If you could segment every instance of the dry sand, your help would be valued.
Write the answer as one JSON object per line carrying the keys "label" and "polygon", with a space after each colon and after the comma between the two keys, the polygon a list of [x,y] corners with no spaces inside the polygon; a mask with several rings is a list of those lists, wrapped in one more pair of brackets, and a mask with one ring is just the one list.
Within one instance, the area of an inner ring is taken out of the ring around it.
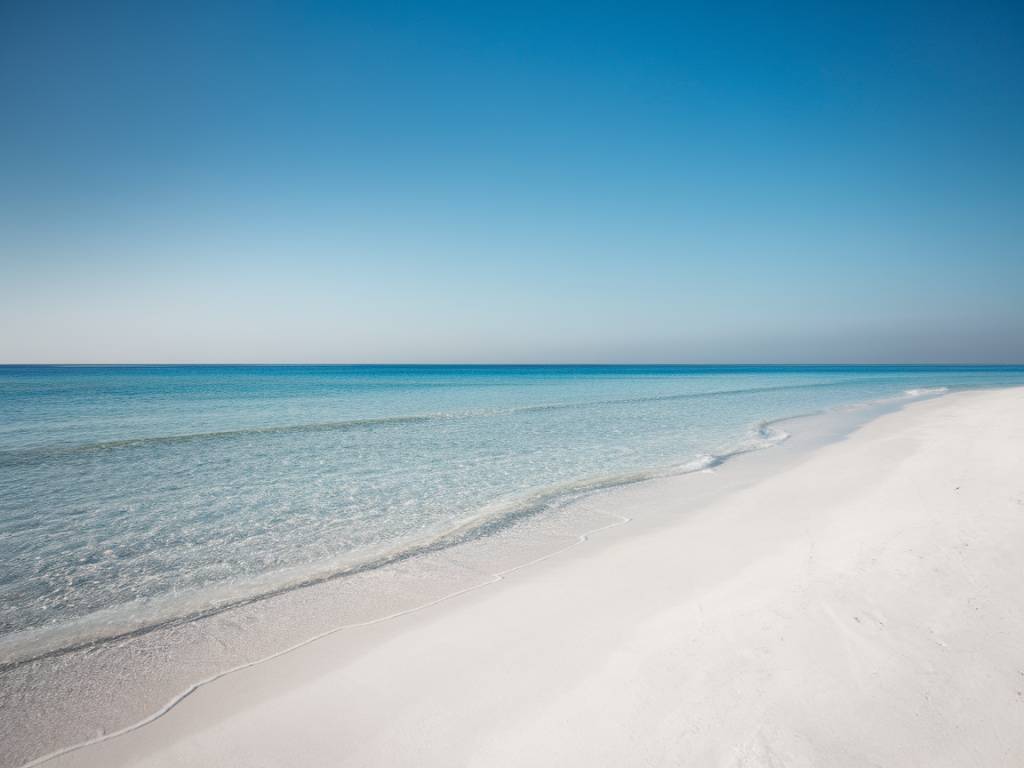
{"label": "dry sand", "polygon": [[47,766],[661,766],[1024,766],[1024,389],[953,394],[880,417],[841,442],[825,446],[763,479],[683,511],[682,494],[702,482],[701,476],[652,482],[602,497],[635,523],[597,534],[586,544],[510,574],[501,581],[383,623],[348,629],[203,686],[149,724],[48,761]]}

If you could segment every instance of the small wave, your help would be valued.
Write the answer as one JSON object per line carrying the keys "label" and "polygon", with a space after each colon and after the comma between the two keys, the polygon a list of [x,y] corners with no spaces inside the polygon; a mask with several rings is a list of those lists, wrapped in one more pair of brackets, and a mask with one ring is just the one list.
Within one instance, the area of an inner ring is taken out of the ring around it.
{"label": "small wave", "polygon": [[929,395],[941,394],[949,391],[949,387],[944,386],[935,387],[915,388],[904,390],[904,395],[911,397],[919,397]]}
{"label": "small wave", "polygon": [[333,421],[301,424],[245,428],[173,435],[162,435],[96,442],[73,445],[62,445],[0,451],[0,464],[11,464],[43,458],[161,445],[170,445],[220,439],[244,438],[248,436],[339,431],[367,428],[397,426],[455,419],[471,415],[466,413],[412,415]]}
{"label": "small wave", "polygon": [[[796,390],[827,388],[834,387],[848,382],[842,381],[829,381],[777,386],[743,388],[640,397],[636,398],[613,399],[572,403],[556,403],[527,406],[511,409],[516,413],[526,413],[620,405],[717,397],[758,394]],[[858,384],[870,380],[860,380]],[[882,378],[875,381],[884,381]]]}

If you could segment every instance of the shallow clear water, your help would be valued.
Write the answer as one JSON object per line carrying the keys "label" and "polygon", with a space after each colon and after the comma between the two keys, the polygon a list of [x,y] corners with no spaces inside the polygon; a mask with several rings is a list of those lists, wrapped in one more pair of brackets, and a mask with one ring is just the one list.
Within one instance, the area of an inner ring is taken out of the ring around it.
{"label": "shallow clear water", "polygon": [[289,367],[232,366],[66,367],[0,367],[0,657],[15,658],[21,646],[64,633],[69,642],[150,624],[452,540],[480,535],[590,489],[660,472],[684,471],[722,455],[759,446],[775,438],[763,425],[774,419],[890,397],[912,397],[936,388],[1024,385],[1024,368],[840,367],[381,367],[367,366]]}

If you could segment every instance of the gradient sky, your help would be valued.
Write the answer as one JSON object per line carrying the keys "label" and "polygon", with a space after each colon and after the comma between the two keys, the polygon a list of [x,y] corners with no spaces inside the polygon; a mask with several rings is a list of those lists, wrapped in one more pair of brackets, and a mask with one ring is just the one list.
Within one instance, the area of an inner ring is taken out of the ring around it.
{"label": "gradient sky", "polygon": [[1024,362],[1024,14],[1017,3],[821,4],[453,3],[57,3],[4,1],[0,15],[0,362],[489,362],[516,361],[703,362]]}

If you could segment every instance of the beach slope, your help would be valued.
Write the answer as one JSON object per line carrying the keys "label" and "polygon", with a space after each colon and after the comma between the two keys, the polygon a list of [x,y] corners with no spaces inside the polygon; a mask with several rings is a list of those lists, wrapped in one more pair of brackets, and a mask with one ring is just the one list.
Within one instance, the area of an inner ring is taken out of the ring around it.
{"label": "beach slope", "polygon": [[369,626],[348,629],[201,687],[150,724],[60,756],[47,765],[230,766],[634,766],[645,765],[800,766],[991,766],[1024,764],[1024,389],[954,393],[882,416],[842,441],[823,447],[755,482],[682,511],[679,480],[654,481],[607,497],[633,523],[592,536],[591,541],[485,586],[418,611]]}

